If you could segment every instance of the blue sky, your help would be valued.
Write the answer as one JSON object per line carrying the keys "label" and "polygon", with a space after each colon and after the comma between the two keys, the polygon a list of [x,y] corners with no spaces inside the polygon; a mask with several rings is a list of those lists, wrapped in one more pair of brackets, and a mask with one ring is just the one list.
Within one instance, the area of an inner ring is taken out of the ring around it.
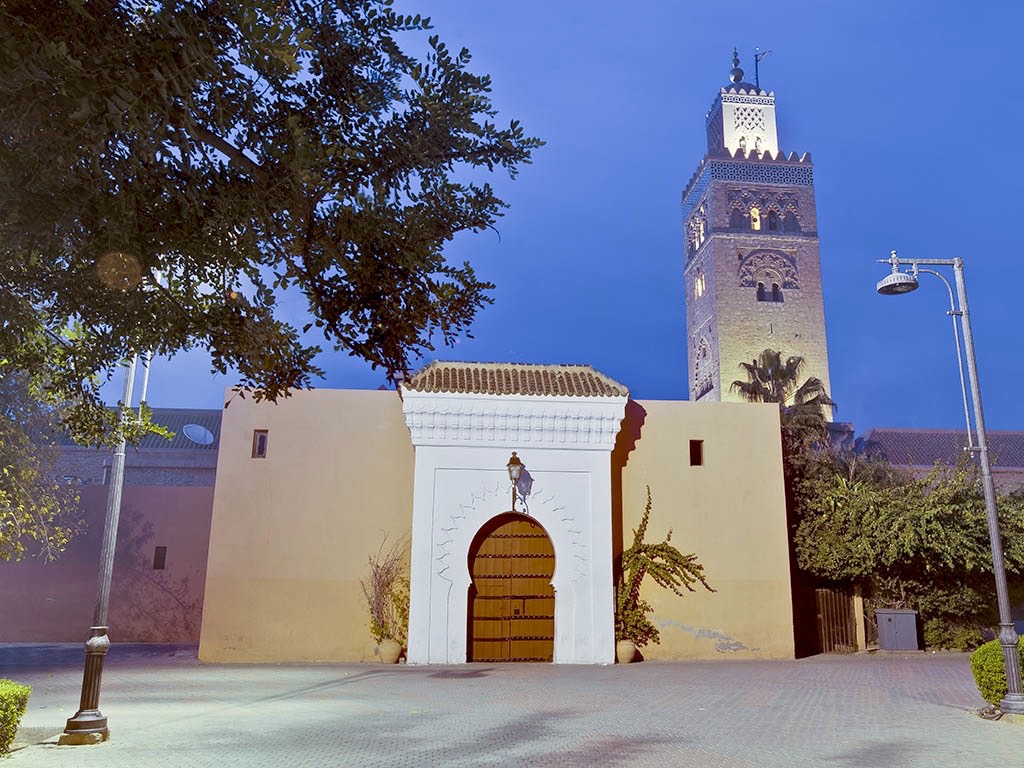
{"label": "blue sky", "polygon": [[[429,15],[448,48],[469,47],[474,71],[491,73],[499,120],[520,119],[529,133],[547,141],[514,183],[498,176],[495,186],[511,207],[494,232],[458,238],[449,250],[453,260],[470,260],[482,276],[496,283],[495,304],[480,313],[471,338],[436,353],[436,359],[590,364],[627,385],[636,399],[686,399],[686,348],[680,194],[705,153],[704,115],[728,75],[733,45],[752,81],[754,47],[773,51],[761,64],[760,84],[775,93],[781,149],[811,153],[814,162],[831,379],[838,419],[854,422],[859,433],[872,426],[959,427],[963,419],[946,290],[937,279],[923,276],[920,290],[905,297],[878,297],[873,287],[888,269],[874,262],[896,248],[906,258],[963,258],[988,428],[1023,429],[1014,383],[1024,381],[1024,356],[1014,309],[1023,296],[1020,204],[1015,196],[1022,171],[1020,140],[1024,109],[1017,69],[1024,12],[1018,2],[784,1],[771,4],[700,2],[521,2],[397,0],[404,10]],[[149,401],[156,407],[220,407],[228,379],[212,376],[202,354],[153,361]],[[328,374],[319,386],[377,388],[384,375],[342,354],[328,352],[319,362]]]}

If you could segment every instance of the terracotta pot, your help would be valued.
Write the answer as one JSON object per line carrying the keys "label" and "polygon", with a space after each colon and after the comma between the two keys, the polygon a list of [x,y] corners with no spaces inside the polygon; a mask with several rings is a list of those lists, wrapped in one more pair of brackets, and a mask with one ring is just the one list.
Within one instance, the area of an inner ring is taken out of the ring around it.
{"label": "terracotta pot", "polygon": [[636,647],[633,641],[629,640],[619,640],[616,644],[616,656],[618,663],[631,663],[635,659],[636,653]]}
{"label": "terracotta pot", "polygon": [[402,648],[401,644],[391,638],[386,638],[379,643],[377,650],[377,654],[381,662],[385,664],[396,664],[401,654]]}

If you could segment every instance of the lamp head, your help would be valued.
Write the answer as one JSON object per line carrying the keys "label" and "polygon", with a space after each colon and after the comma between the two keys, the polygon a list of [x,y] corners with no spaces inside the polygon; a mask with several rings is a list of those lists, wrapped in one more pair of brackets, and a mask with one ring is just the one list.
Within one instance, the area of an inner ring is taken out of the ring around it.
{"label": "lamp head", "polygon": [[514,450],[507,465],[508,474],[511,481],[514,483],[518,481],[521,475],[523,465],[516,452]]}
{"label": "lamp head", "polygon": [[916,262],[911,262],[913,267],[910,273],[900,272],[900,262],[896,250],[892,250],[889,259],[878,261],[891,264],[891,273],[876,284],[876,291],[883,295],[896,295],[910,292],[918,288],[918,268]]}
{"label": "lamp head", "polygon": [[894,266],[892,272],[876,284],[876,289],[879,294],[886,295],[897,295],[907,293],[913,291],[918,288],[918,281],[916,276],[912,274],[898,271],[898,267]]}

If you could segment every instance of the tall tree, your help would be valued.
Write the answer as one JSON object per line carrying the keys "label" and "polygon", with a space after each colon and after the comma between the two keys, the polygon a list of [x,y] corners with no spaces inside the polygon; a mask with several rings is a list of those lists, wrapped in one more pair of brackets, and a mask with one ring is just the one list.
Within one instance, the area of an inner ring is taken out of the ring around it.
{"label": "tall tree", "polygon": [[801,382],[801,375],[805,366],[803,357],[791,356],[784,359],[779,351],[767,349],[749,363],[740,363],[740,367],[746,374],[746,380],[734,380],[730,388],[751,402],[778,403],[781,409],[784,430],[800,442],[820,440],[824,437],[828,411],[835,407],[821,380],[815,377],[810,377]]}
{"label": "tall tree", "polygon": [[[981,643],[980,628],[994,624],[997,616],[991,583],[992,561],[984,499],[976,468],[965,459],[956,468],[938,467],[921,479],[882,471],[880,465],[851,477],[838,463],[832,472],[823,471],[807,480],[802,515],[793,535],[800,567],[822,578],[861,584],[875,607],[918,609],[925,623],[925,640],[929,645],[957,647]],[[1024,495],[1018,492],[1001,496],[998,505],[1007,571],[1016,575],[1024,569]]]}
{"label": "tall tree", "polygon": [[[314,326],[333,348],[364,359],[395,377],[419,353],[466,333],[493,286],[478,279],[470,265],[446,261],[444,247],[458,232],[491,229],[505,206],[486,179],[498,168],[513,176],[541,142],[527,136],[516,120],[501,128],[494,121],[490,78],[469,71],[469,51],[452,52],[435,36],[426,37],[430,19],[397,14],[388,0],[168,0],[156,4],[135,0],[8,1],[0,6],[0,360],[9,368],[28,372],[48,400],[64,402],[64,426],[80,441],[114,443],[119,418],[100,406],[98,390],[118,362],[145,348],[164,356],[195,347],[209,350],[215,371],[237,370],[240,384],[271,400],[311,383],[319,347],[302,336]],[[302,298],[311,318],[301,332],[283,319],[279,300],[285,295]],[[419,60],[402,49],[419,44],[428,52]]]}
{"label": "tall tree", "polygon": [[77,496],[72,487],[59,484],[54,477],[57,431],[54,413],[41,405],[29,390],[29,378],[24,374],[7,372],[0,376],[0,561],[19,560],[26,555],[34,555],[45,561],[54,560],[81,527],[77,514]]}

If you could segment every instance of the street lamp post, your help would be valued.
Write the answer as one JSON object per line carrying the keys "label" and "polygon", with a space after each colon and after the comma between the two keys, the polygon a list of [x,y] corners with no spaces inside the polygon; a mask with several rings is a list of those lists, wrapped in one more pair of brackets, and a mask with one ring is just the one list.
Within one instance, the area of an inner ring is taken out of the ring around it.
{"label": "street lamp post", "polygon": [[[977,438],[976,450],[980,462],[996,588],[1000,625],[999,640],[1002,646],[1008,690],[999,707],[1004,713],[1024,714],[1024,693],[1022,687],[1017,635],[1011,615],[1003,552],[996,505],[996,497],[989,459],[983,413],[963,271],[963,259],[900,259],[893,250],[889,259],[878,261],[891,264],[892,272],[876,284],[877,291],[884,295],[897,295],[915,290],[918,286],[918,274],[923,271],[943,277],[938,273],[920,266],[948,266],[953,268],[959,308],[951,306],[954,323],[959,316],[964,338],[964,343]],[[900,265],[910,266],[910,271],[900,271]],[[970,421],[968,416],[968,437],[970,442]]]}
{"label": "street lamp post", "polygon": [[[108,492],[97,596],[90,636],[85,645],[85,663],[79,709],[74,716],[67,720],[66,727],[59,739],[59,744],[66,745],[95,744],[109,739],[107,719],[99,709],[99,702],[104,659],[110,647],[107,622],[110,592],[123,485],[126,443],[123,436],[113,455]],[[126,409],[131,407],[137,359],[134,355],[126,369],[122,405]],[[127,418],[127,410],[122,410],[122,418]]]}

